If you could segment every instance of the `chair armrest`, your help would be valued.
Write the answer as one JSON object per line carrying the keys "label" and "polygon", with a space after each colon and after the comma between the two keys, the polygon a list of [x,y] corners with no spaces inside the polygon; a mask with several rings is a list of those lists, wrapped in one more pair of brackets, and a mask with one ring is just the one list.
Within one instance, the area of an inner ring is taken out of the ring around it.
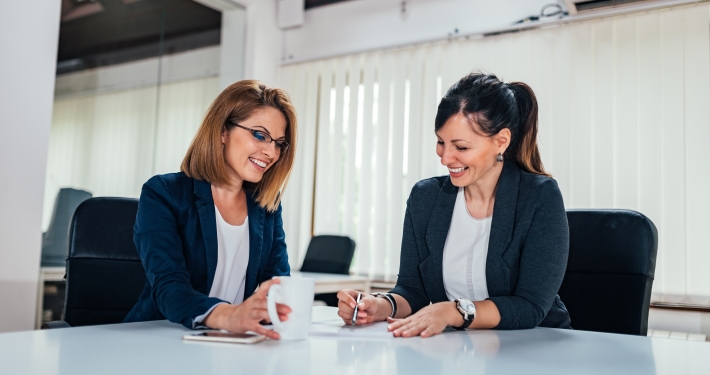
{"label": "chair armrest", "polygon": [[45,329],[69,328],[71,328],[71,326],[65,321],[60,321],[62,320],[58,321],[54,321],[46,322],[42,324],[40,329],[44,330]]}

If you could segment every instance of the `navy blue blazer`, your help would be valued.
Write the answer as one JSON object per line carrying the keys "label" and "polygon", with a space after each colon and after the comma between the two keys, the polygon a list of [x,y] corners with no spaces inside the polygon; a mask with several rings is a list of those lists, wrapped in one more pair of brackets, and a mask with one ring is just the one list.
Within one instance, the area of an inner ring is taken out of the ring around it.
{"label": "navy blue blazer", "polygon": [[[490,299],[495,303],[502,319],[496,329],[519,329],[539,326],[565,328],[570,328],[570,317],[564,305],[557,294],[565,273],[569,250],[569,230],[561,193],[554,179],[524,172],[517,167],[513,161],[506,159],[497,187],[486,264],[486,280]],[[419,181],[413,188],[407,203],[402,240],[400,269],[396,287],[391,292],[403,296],[410,304],[413,313],[432,303],[447,301],[443,279],[443,252],[453,213],[458,188],[453,186],[448,175]]]}
{"label": "navy blue blazer", "polygon": [[[137,302],[123,322],[130,322],[167,319],[191,329],[193,318],[203,314],[215,304],[224,301],[208,296],[214,279],[218,258],[218,248],[215,209],[210,183],[187,177],[183,172],[154,176],[143,185],[134,230],[134,242],[146,272],[147,282]],[[250,251],[245,283],[245,299],[251,296],[260,283],[275,276],[287,276],[290,272],[280,207],[274,212],[268,212],[257,204],[251,194],[247,194]]]}

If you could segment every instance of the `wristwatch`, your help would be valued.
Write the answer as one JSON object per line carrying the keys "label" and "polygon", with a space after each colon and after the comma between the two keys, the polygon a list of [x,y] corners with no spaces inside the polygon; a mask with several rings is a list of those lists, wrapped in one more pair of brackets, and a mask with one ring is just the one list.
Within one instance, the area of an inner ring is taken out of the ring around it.
{"label": "wristwatch", "polygon": [[464,323],[458,327],[452,327],[459,330],[463,330],[469,327],[472,322],[475,318],[476,314],[476,307],[472,301],[464,298],[459,298],[455,300],[457,309],[464,319]]}

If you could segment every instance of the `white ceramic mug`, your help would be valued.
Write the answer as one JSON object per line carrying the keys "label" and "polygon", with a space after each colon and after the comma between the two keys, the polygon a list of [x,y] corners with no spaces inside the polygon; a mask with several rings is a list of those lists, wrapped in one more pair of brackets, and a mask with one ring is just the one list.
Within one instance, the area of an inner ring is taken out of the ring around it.
{"label": "white ceramic mug", "polygon": [[[275,284],[270,287],[267,299],[267,305],[269,317],[274,327],[274,330],[279,333],[282,340],[301,340],[306,339],[309,331],[311,320],[311,315],[314,298],[314,279],[298,277],[297,278],[287,277],[278,277],[280,280],[280,284]],[[280,321],[276,310],[276,303],[286,304],[292,311],[288,316],[288,320],[284,322]]]}

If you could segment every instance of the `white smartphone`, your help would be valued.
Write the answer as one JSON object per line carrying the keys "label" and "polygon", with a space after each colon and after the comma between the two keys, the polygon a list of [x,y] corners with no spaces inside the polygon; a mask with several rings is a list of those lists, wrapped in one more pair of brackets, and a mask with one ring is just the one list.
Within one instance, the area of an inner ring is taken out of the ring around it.
{"label": "white smartphone", "polygon": [[183,340],[217,342],[233,343],[248,344],[253,344],[265,340],[266,337],[262,335],[238,333],[215,331],[206,331],[182,336]]}

